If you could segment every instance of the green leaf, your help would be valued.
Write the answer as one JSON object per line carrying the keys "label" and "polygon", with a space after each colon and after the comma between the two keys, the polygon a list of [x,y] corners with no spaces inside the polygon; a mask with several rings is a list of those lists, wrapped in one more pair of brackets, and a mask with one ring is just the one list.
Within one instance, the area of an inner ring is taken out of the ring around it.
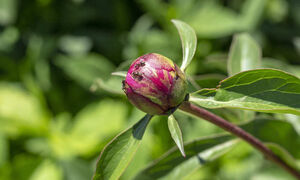
{"label": "green leaf", "polygon": [[103,90],[110,93],[120,95],[125,95],[123,90],[122,89],[122,80],[124,80],[124,77],[118,76],[112,76],[108,79],[106,80],[100,79],[102,78],[97,78],[94,82],[90,87],[90,91],[95,92],[97,92],[99,90]]}
{"label": "green leaf", "polygon": [[65,56],[61,55],[57,58],[55,62],[58,66],[62,68],[66,74],[77,82],[81,85],[86,88],[90,88],[90,87],[97,78],[106,79],[110,78],[110,74],[114,68],[113,64],[109,62],[106,58],[100,55],[96,54],[87,54],[89,55],[73,56]]}
{"label": "green leaf", "polygon": [[[82,109],[75,117],[73,121],[73,128],[69,128],[67,123],[64,128],[60,128],[61,122],[56,118],[56,122],[51,130],[51,135],[49,138],[49,142],[51,150],[56,157],[64,159],[76,156],[77,155],[89,156],[95,153],[98,149],[100,144],[104,142],[105,137],[109,137],[113,135],[119,131],[124,127],[125,123],[125,119],[127,112],[127,108],[123,102],[106,99],[99,102],[91,104]],[[65,130],[67,126],[69,131],[65,131]],[[114,113],[117,108],[118,113]],[[112,119],[111,121],[108,119]],[[67,117],[63,118],[66,119]]]}
{"label": "green leaf", "polygon": [[17,6],[18,4],[16,0],[0,0],[0,24],[2,25],[6,25],[13,24],[16,18],[17,12]]}
{"label": "green leaf", "polygon": [[181,156],[180,152],[177,151],[177,148],[173,148],[165,154],[158,160],[151,164],[137,175],[135,178],[136,180],[143,179],[147,180],[154,179],[182,179],[201,167],[205,165],[208,162],[222,155],[228,151],[237,142],[232,135],[223,135],[222,136],[218,136],[202,138],[195,140],[185,144],[186,156],[185,158]]}
{"label": "green leaf", "polygon": [[47,132],[48,121],[50,118],[48,113],[42,108],[43,106],[37,98],[20,87],[14,85],[9,83],[2,82],[0,85],[0,130],[4,135],[11,136],[17,136],[23,134],[41,134]]}
{"label": "green leaf", "polygon": [[265,0],[248,0],[244,2],[242,7],[241,9],[241,13],[239,17],[239,24],[236,25],[239,27],[243,27],[243,30],[246,31],[250,31],[256,28],[262,18],[262,15],[266,13],[266,9],[265,6],[267,1]]}
{"label": "green leaf", "polygon": [[238,30],[238,29],[242,29],[241,27],[237,26],[239,22],[239,16],[235,12],[228,8],[225,8],[213,1],[206,1],[208,2],[204,2],[202,6],[198,10],[191,14],[186,18],[187,22],[194,28],[198,36],[198,37],[211,38],[216,38],[224,36],[229,35]]}
{"label": "green leaf", "polygon": [[140,121],[130,128],[126,130],[114,138],[103,150],[100,155],[99,160],[97,164],[96,171],[93,178],[94,180],[98,180],[107,179],[114,180],[119,178],[127,167],[133,157],[139,146],[144,133],[149,122],[153,115],[145,115]]}
{"label": "green leaf", "polygon": [[8,141],[5,136],[0,133],[0,166],[2,166],[8,161],[9,157],[9,145]]}
{"label": "green leaf", "polygon": [[126,77],[127,73],[126,71],[119,71],[117,72],[112,72],[111,74],[115,76]]}
{"label": "green leaf", "polygon": [[62,180],[63,178],[63,173],[61,168],[59,167],[53,162],[47,159],[38,166],[40,167],[37,167],[31,176],[29,180],[42,180],[40,179],[47,180]]}
{"label": "green leaf", "polygon": [[228,71],[229,75],[233,75],[240,72],[248,70],[260,68],[261,64],[261,51],[259,45],[254,41],[256,40],[252,39],[250,35],[245,33],[235,35],[233,42],[231,46],[229,55],[228,64]]}
{"label": "green leaf", "polygon": [[260,118],[245,124],[240,125],[240,127],[265,143],[274,143],[281,146],[283,148],[287,151],[288,151],[290,155],[297,159],[300,159],[300,137],[299,135],[294,128],[293,125],[287,122],[280,120],[270,119]]}
{"label": "green leaf", "polygon": [[179,20],[177,20],[173,19],[172,22],[176,27],[179,33],[181,40],[183,52],[183,59],[181,67],[181,71],[182,69],[184,71],[190,63],[191,62],[196,50],[197,42],[197,38],[194,29],[187,24]]}
{"label": "green leaf", "polygon": [[262,67],[265,68],[269,68],[278,69],[292,74],[298,77],[299,79],[300,75],[300,66],[298,65],[292,64],[294,65],[289,64],[289,63],[282,60],[280,60],[272,58],[263,58],[262,61]]}
{"label": "green leaf", "polygon": [[192,94],[191,93],[190,101],[206,108],[233,108],[250,110],[262,112],[279,113],[285,113],[300,114],[300,79],[283,71],[272,69],[257,69],[255,70],[250,70],[239,73],[220,82],[220,85],[215,89],[203,89]]}
{"label": "green leaf", "polygon": [[198,37],[209,38],[217,38],[227,36],[232,34],[236,32],[248,31],[254,29],[257,25],[261,17],[264,12],[264,8],[265,0],[248,0],[244,1],[241,13],[236,13],[232,8],[228,8],[223,6],[216,1],[203,1],[199,9],[195,3],[193,8],[196,11],[189,12],[185,18],[186,22],[190,24],[195,30],[198,36]]}
{"label": "green leaf", "polygon": [[168,118],[168,127],[172,137],[174,141],[179,149],[181,153],[184,157],[186,156],[184,150],[182,135],[180,128],[178,124],[178,123],[173,115],[170,115]]}
{"label": "green leaf", "polygon": [[[212,161],[224,154],[228,151],[231,150],[238,141],[231,135],[218,135],[220,136],[206,137],[194,140],[188,143],[185,143],[184,147],[186,152],[186,156],[184,159],[175,147],[170,150],[160,158],[154,161],[137,175],[135,179],[137,180],[142,179],[148,180],[155,179],[186,179],[198,169],[206,165],[207,162],[213,163]],[[299,136],[291,124],[280,120],[268,119],[257,119],[241,125],[240,127],[265,143],[275,153],[282,158],[285,162],[298,169],[300,168],[294,158],[299,158],[300,139]]]}
{"label": "green leaf", "polygon": [[298,165],[296,159],[286,150],[279,145],[274,143],[265,143],[266,146],[275,154],[287,163],[287,164],[296,169],[299,169],[300,171],[300,165]]}

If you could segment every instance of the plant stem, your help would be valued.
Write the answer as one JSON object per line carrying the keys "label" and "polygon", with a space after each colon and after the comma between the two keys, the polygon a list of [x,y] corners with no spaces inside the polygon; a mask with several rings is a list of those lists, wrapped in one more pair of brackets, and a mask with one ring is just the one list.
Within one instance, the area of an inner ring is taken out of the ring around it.
{"label": "plant stem", "polygon": [[247,142],[255,148],[261,152],[270,160],[271,160],[288,171],[291,174],[295,177],[300,180],[300,172],[295,169],[286,163],[275,154],[268,148],[258,139],[253,136],[239,127],[214,114],[189,102],[185,101],[179,107],[179,109],[192,114],[198,117],[202,118],[235,135],[239,137]]}

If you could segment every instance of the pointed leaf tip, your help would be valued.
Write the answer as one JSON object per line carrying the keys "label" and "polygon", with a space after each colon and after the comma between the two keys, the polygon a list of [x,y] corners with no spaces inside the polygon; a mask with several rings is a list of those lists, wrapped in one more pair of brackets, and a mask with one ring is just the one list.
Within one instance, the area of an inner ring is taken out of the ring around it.
{"label": "pointed leaf tip", "polygon": [[185,70],[192,60],[196,50],[197,42],[197,37],[195,32],[193,28],[186,23],[182,21],[174,19],[173,19],[170,21],[174,24],[178,31],[180,36],[182,45],[183,53],[183,59],[181,67],[182,72],[183,71],[186,71]]}
{"label": "pointed leaf tip", "polygon": [[185,150],[184,152],[184,147],[182,135],[180,128],[176,120],[173,115],[170,115],[168,118],[168,127],[170,132],[173,139],[180,151],[183,157],[186,157]]}

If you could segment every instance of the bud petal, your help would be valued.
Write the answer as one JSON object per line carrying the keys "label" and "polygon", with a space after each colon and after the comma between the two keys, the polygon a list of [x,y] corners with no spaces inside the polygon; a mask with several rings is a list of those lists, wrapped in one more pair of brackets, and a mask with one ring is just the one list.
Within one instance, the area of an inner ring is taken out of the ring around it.
{"label": "bud petal", "polygon": [[123,84],[123,88],[130,102],[136,106],[141,110],[147,113],[152,115],[159,114],[165,114],[172,109],[178,106],[184,99],[186,92],[187,85],[185,76],[178,66],[169,59],[161,55],[153,53],[151,53],[140,57],[133,62],[128,70],[126,78]]}

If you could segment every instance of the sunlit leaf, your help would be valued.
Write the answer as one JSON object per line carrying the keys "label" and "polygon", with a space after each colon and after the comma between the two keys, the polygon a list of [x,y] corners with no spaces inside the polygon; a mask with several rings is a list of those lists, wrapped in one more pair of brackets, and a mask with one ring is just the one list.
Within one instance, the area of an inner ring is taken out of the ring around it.
{"label": "sunlit leaf", "polygon": [[[82,109],[75,117],[72,124],[73,124],[72,128],[69,127],[67,132],[62,130],[64,129],[59,127],[61,123],[56,119],[57,123],[53,126],[49,140],[52,151],[56,157],[62,158],[66,158],[71,157],[78,155],[89,155],[97,150],[99,145],[105,140],[105,137],[109,137],[123,128],[125,124],[125,120],[127,112],[127,107],[122,103],[118,101],[114,101],[107,99],[108,100],[103,100],[98,103],[91,104]],[[115,109],[118,109],[118,113],[115,113]],[[68,127],[68,124],[64,125]]]}
{"label": "sunlit leaf", "polygon": [[61,170],[55,163],[47,159],[38,166],[31,176],[29,180],[42,180],[40,179],[47,180],[62,180],[63,178],[62,168]]}
{"label": "sunlit leaf", "polygon": [[145,115],[140,121],[130,128],[126,130],[117,136],[103,149],[101,153],[97,164],[96,171],[93,178],[95,180],[109,179],[114,180],[119,178],[122,174],[130,162],[138,148],[140,144],[145,131],[147,126],[149,122],[152,117],[151,115]]}
{"label": "sunlit leaf", "polygon": [[115,76],[126,77],[127,73],[126,71],[119,71],[117,72],[112,72],[111,74]]}
{"label": "sunlit leaf", "polygon": [[237,74],[222,81],[216,89],[203,89],[192,94],[190,100],[195,103],[206,108],[233,108],[250,110],[262,112],[300,114],[300,79],[292,75],[279,70],[271,69],[258,69],[256,70],[251,70],[242,72]]}
{"label": "sunlit leaf", "polygon": [[185,157],[185,155],[183,143],[182,134],[179,126],[177,121],[176,120],[173,115],[170,115],[168,118],[168,127],[170,132],[173,139],[180,151],[183,156]]}
{"label": "sunlit leaf", "polygon": [[235,36],[231,46],[229,55],[228,64],[228,71],[229,75],[233,75],[242,71],[243,71],[260,68],[261,64],[261,51],[259,46],[251,36],[245,33],[243,33]]}
{"label": "sunlit leaf", "polygon": [[183,59],[182,63],[181,68],[183,71],[185,70],[192,60],[196,50],[197,42],[197,38],[195,32],[192,27],[189,26],[189,25],[182,21],[173,19],[172,21],[173,23],[176,27],[179,33],[181,40],[183,52]]}
{"label": "sunlit leaf", "polygon": [[21,88],[17,86],[7,83],[1,83],[0,86],[0,131],[5,134],[15,136],[13,135],[28,134],[43,133],[47,128],[47,123],[49,119],[49,115],[45,112],[42,105],[37,98],[28,92]]}

